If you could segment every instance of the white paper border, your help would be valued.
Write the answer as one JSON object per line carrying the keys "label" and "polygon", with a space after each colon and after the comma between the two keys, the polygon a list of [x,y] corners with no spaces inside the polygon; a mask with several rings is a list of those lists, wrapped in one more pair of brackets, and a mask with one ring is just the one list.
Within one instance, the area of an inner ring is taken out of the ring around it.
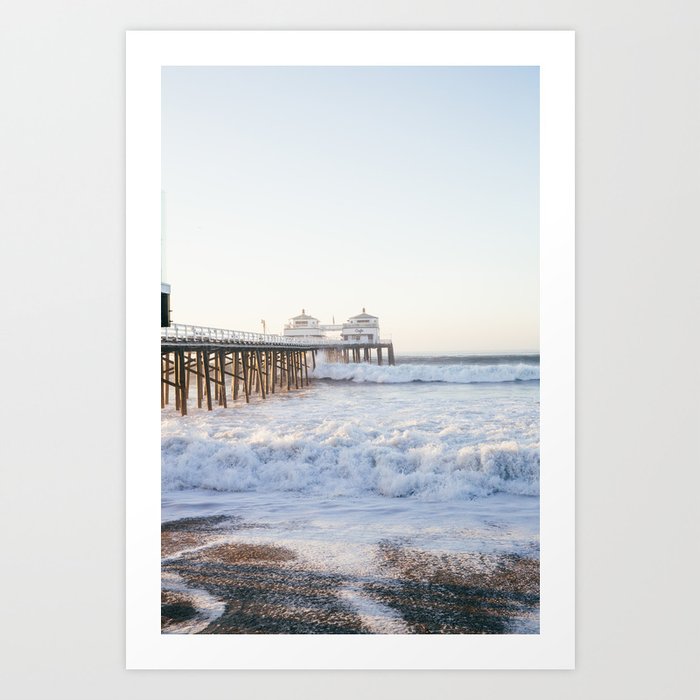
{"label": "white paper border", "polygon": [[[567,669],[574,667],[574,228],[574,33],[569,31],[205,31],[131,31],[126,35],[126,435],[126,666],[132,669]],[[540,265],[541,439],[541,596],[540,635],[162,635],[160,631],[160,481],[159,334],[155,327],[160,264],[161,114],[161,67],[167,65],[334,65],[397,66],[401,65],[540,66]]]}

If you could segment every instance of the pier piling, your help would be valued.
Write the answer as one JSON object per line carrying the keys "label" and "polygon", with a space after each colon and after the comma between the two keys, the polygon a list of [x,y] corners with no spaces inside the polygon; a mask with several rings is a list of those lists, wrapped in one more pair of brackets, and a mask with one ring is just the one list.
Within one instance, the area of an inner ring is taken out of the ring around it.
{"label": "pier piling", "polygon": [[[235,403],[241,395],[241,381],[246,404],[250,402],[252,395],[265,399],[278,390],[309,387],[309,352],[312,370],[317,369],[317,351],[324,350],[323,360],[347,363],[372,362],[372,350],[376,350],[377,364],[383,365],[383,347],[387,350],[389,365],[395,364],[394,348],[390,341],[375,343],[312,343],[286,342],[277,335],[274,342],[267,344],[265,340],[268,336],[253,336],[253,340],[231,341],[224,335],[238,332],[220,331],[213,338],[185,333],[180,338],[177,326],[161,329],[161,408],[168,406],[171,400],[170,387],[174,390],[175,409],[184,416],[188,414],[188,404],[191,388],[195,389],[197,409],[202,409],[206,398],[206,409],[212,412],[215,392],[217,406],[228,408],[227,374],[231,378],[230,399]],[[192,388],[192,375],[196,379]]]}

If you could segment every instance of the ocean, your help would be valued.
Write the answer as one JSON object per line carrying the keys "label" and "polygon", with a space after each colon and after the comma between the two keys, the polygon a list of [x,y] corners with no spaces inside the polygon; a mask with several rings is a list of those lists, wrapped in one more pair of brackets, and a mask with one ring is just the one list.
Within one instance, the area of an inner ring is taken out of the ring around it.
{"label": "ocean", "polygon": [[184,418],[167,406],[162,415],[163,629],[166,633],[537,633],[539,624],[539,355],[397,355],[396,365],[318,363],[309,387],[208,411],[195,409]]}

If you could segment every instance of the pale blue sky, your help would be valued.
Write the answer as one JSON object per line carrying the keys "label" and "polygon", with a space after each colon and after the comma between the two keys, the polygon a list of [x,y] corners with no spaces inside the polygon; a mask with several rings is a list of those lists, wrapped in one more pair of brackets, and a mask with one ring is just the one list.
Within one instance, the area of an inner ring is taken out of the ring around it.
{"label": "pale blue sky", "polygon": [[539,72],[537,68],[431,67],[361,68],[172,67],[163,69],[163,183],[167,205],[166,281],[171,283],[174,321],[259,331],[264,317],[269,332],[281,332],[284,322],[304,308],[323,322],[341,321],[365,308],[379,317],[383,337],[391,334],[397,351],[509,351],[539,349]]}

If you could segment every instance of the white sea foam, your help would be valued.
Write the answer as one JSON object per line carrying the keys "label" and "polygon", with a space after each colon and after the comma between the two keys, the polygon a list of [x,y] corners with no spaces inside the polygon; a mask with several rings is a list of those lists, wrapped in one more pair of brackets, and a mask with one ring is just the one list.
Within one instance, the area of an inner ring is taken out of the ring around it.
{"label": "white sea foam", "polygon": [[540,376],[539,365],[522,363],[502,364],[402,364],[393,366],[385,365],[380,366],[366,363],[319,363],[313,371],[312,376],[319,379],[326,379],[387,384],[395,384],[415,382],[439,382],[463,384],[539,380]]}
{"label": "white sea foam", "polygon": [[231,541],[288,547],[297,553],[300,566],[320,571],[330,571],[359,581],[377,569],[376,546],[381,542],[439,553],[474,553],[519,554],[532,557],[538,557],[539,502],[537,498],[501,493],[485,498],[444,501],[432,499],[387,498],[374,493],[352,498],[339,498],[295,493],[250,491],[237,493],[205,490],[171,490],[163,493],[162,516],[165,522],[185,517],[236,516],[236,522],[248,523],[245,528],[222,532],[216,541],[209,541],[209,546]]}
{"label": "white sea foam", "polygon": [[512,441],[463,447],[458,441],[444,439],[441,443],[422,443],[421,435],[367,436],[351,426],[345,426],[338,430],[330,430],[320,441],[317,435],[275,434],[262,428],[247,440],[174,437],[166,438],[162,444],[163,489],[199,488],[230,491],[293,491],[334,495],[359,495],[371,493],[392,497],[421,496],[430,498],[447,499],[486,495],[496,492],[536,495],[539,489],[539,449],[535,446],[522,446]]}
{"label": "white sea foam", "polygon": [[[372,495],[443,500],[473,498],[499,492],[520,495],[539,494],[539,410],[537,385],[531,382],[490,384],[391,384],[318,382],[308,391],[274,396],[238,409],[200,410],[185,418],[164,413],[162,437],[162,490],[203,489],[234,492],[285,492],[334,497]],[[375,366],[374,370],[402,369]]]}
{"label": "white sea foam", "polygon": [[196,615],[191,619],[178,622],[167,627],[163,632],[169,634],[197,633],[203,630],[213,621],[220,617],[225,609],[225,603],[213,596],[205,590],[188,586],[180,576],[171,572],[163,572],[161,580],[162,590],[183,594],[196,610]]}
{"label": "white sea foam", "polygon": [[375,600],[363,590],[361,586],[352,585],[342,589],[340,595],[342,600],[353,609],[360,618],[365,629],[375,634],[404,634],[409,632],[408,625],[396,610]]}

